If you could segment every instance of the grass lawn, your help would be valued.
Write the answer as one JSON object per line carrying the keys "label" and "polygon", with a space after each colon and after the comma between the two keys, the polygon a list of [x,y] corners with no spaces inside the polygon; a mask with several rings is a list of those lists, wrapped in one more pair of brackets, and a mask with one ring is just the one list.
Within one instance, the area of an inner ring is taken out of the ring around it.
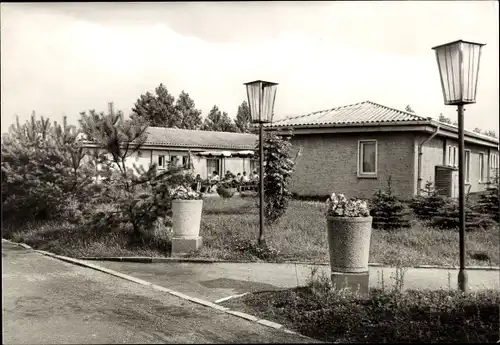
{"label": "grass lawn", "polygon": [[[459,247],[459,236],[457,230],[441,230],[423,226],[417,221],[413,221],[413,228],[394,231],[373,230],[370,252],[370,261],[390,265],[413,266],[421,264],[458,265]],[[195,256],[214,257],[224,259],[242,258],[242,253],[234,250],[235,239],[256,241],[259,231],[259,215],[254,199],[236,197],[231,199],[210,198],[204,201],[204,211],[201,228],[201,236],[203,236],[204,246]],[[277,224],[265,227],[266,242],[279,250],[282,259],[320,263],[328,263],[328,248],[326,230],[326,220],[323,214],[323,203],[292,200],[288,211]],[[467,254],[467,265],[499,265],[499,253],[500,227],[466,233]]]}
{"label": "grass lawn", "polygon": [[[58,254],[75,257],[92,256],[168,256],[170,251],[172,231],[164,226],[160,226],[140,240],[131,240],[129,234],[122,231],[115,232],[80,229],[67,223],[58,223],[50,222],[25,225],[21,227],[4,226],[3,237],[24,242],[38,249],[48,250]],[[235,259],[258,260],[251,253],[238,250],[242,243],[257,240],[259,229],[259,217],[255,199],[235,197],[228,199],[213,197],[204,200],[203,213],[200,234],[203,238],[204,248],[191,256],[225,259]],[[370,254],[370,261],[390,265],[412,266],[420,264],[458,265],[458,230],[441,230],[425,227],[415,220],[411,229],[393,231],[373,230]],[[265,227],[267,243],[279,251],[278,260],[304,261],[319,263],[328,263],[328,246],[326,238],[326,221],[324,216],[322,203],[293,200],[286,214],[277,224]],[[499,262],[499,227],[486,230],[479,230],[467,233],[467,265],[490,265],[497,266]]]}
{"label": "grass lawn", "polygon": [[361,297],[348,293],[330,290],[329,277],[311,283],[307,286],[287,290],[255,293],[223,302],[224,306],[279,323],[290,329],[325,342],[394,343],[401,342],[440,343],[458,342],[489,343],[498,341],[500,292],[492,290],[464,294],[456,290],[420,291],[372,290],[369,297]]}

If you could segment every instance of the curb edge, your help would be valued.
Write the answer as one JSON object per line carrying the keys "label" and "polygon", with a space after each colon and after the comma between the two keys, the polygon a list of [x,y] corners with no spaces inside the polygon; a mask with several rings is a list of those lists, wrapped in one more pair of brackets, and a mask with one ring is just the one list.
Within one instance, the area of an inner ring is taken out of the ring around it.
{"label": "curb edge", "polygon": [[[176,262],[181,263],[203,263],[207,264],[216,263],[260,263],[283,264],[293,264],[323,266],[328,266],[328,263],[320,263],[296,261],[273,262],[240,260],[226,260],[202,258],[161,257],[77,257],[72,259],[84,261],[104,261],[125,262],[148,263]],[[438,269],[459,270],[458,266],[421,265],[420,265],[412,266],[404,267],[402,268],[415,269]],[[469,266],[465,269],[470,270],[500,271],[500,266]],[[2,238],[2,241],[18,245],[24,248],[39,251],[24,243],[15,242]],[[370,267],[393,268],[394,266],[385,265],[380,263],[369,263],[368,266]]]}

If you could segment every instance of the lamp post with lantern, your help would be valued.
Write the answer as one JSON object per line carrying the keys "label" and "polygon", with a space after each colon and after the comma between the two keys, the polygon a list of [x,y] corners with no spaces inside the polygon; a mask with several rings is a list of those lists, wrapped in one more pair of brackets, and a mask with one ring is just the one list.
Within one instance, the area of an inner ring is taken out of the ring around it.
{"label": "lamp post with lantern", "polygon": [[458,286],[461,291],[467,291],[468,285],[468,279],[465,267],[465,182],[464,165],[465,161],[464,144],[464,105],[476,103],[477,84],[481,51],[484,44],[459,40],[431,48],[435,51],[440,76],[443,95],[445,105],[454,105],[458,106],[459,155],[459,169],[458,173],[459,181],[459,233],[460,267],[458,277]]}
{"label": "lamp post with lantern", "polygon": [[259,245],[265,245],[264,230],[264,149],[264,123],[272,123],[273,112],[277,87],[277,83],[259,80],[245,83],[252,124],[258,124],[260,127],[259,135],[260,151],[260,180],[259,184],[260,192],[260,214],[260,226],[258,242]]}

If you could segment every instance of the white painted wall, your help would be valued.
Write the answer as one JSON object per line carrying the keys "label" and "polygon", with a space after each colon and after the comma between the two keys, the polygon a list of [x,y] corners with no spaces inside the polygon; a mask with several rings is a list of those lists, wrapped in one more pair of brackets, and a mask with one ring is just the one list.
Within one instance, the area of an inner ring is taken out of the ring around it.
{"label": "white painted wall", "polygon": [[[178,156],[181,164],[182,162],[182,157],[187,157],[189,154],[187,150],[183,150],[141,149],[141,150],[130,155],[126,160],[126,166],[129,168],[133,168],[135,163],[136,166],[141,166],[147,170],[151,164],[155,163],[158,164],[158,156],[165,156],[165,168],[171,157]],[[222,158],[222,167],[223,169],[222,174],[229,170],[235,174],[245,171],[250,174],[250,158]],[[205,157],[197,156],[193,153],[192,160],[194,171],[193,170],[194,175],[200,174],[201,178],[204,179],[208,178],[207,162]],[[100,152],[105,152],[101,148]],[[86,159],[90,159],[89,155]]]}

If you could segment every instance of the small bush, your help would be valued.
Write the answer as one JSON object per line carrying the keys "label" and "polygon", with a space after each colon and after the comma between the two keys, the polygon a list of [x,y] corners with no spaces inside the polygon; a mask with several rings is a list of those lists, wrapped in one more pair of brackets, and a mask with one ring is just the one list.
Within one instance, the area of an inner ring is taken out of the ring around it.
{"label": "small bush", "polygon": [[438,215],[438,211],[448,203],[448,199],[438,194],[438,191],[433,187],[432,182],[428,181],[425,185],[424,189],[421,190],[421,194],[413,198],[410,204],[410,207],[418,219],[425,221],[427,221]]}
{"label": "small bush", "polygon": [[[423,194],[414,198],[410,205],[415,215],[429,225],[435,227],[442,229],[454,229],[459,227],[459,206],[458,199],[450,198],[439,195],[433,187],[431,182],[427,182]],[[466,230],[473,230],[481,228],[487,229],[495,223],[488,214],[484,214],[483,209],[468,199],[465,206],[466,224]]]}
{"label": "small bush", "polygon": [[387,230],[403,228],[410,228],[410,223],[408,217],[408,207],[396,198],[392,193],[391,183],[391,179],[389,176],[388,185],[386,191],[378,190],[375,194],[373,200],[372,198],[370,215],[373,217],[373,221],[372,225],[374,229],[385,229]]}
{"label": "small bush", "polygon": [[[435,216],[430,221],[430,225],[442,229],[453,229],[459,227],[459,205],[458,200],[449,200],[442,208],[437,211]],[[469,231],[482,228],[487,229],[496,223],[486,214],[480,213],[475,211],[476,207],[470,202],[467,202],[465,206],[465,213],[466,231]]]}
{"label": "small bush", "polygon": [[496,173],[495,177],[492,182],[488,184],[485,193],[481,193],[478,200],[477,204],[476,211],[486,214],[492,219],[498,223],[500,222],[500,211],[499,207],[500,203],[499,194],[499,182]]}

